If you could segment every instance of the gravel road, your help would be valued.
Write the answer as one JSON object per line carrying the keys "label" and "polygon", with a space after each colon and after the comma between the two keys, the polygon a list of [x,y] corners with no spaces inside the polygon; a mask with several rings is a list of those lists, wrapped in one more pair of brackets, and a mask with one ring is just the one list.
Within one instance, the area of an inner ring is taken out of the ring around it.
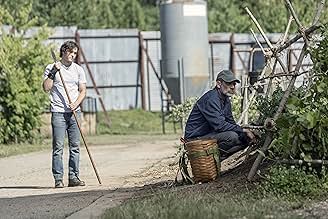
{"label": "gravel road", "polygon": [[[54,183],[51,172],[51,151],[45,151],[16,156],[0,159],[1,174],[0,179],[0,218],[92,218],[101,215],[104,209],[118,204],[132,195],[145,181],[142,177],[135,177],[141,172],[156,163],[173,156],[176,151],[177,141],[170,140],[166,141],[156,141],[145,143],[137,143],[102,146],[91,145],[90,149],[103,185],[99,185],[96,177],[86,152],[84,148],[81,149],[80,174],[80,178],[88,184],[84,187],[80,187],[57,189],[53,189]],[[67,173],[67,148],[65,148],[64,159],[65,173]],[[64,182],[67,186],[67,175],[64,175]]]}

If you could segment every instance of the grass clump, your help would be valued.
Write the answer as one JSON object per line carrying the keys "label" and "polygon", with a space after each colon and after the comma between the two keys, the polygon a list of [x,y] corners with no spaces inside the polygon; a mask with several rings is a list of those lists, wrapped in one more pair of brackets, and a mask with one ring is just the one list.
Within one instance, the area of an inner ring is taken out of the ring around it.
{"label": "grass clump", "polygon": [[186,194],[182,192],[163,192],[141,200],[131,200],[120,206],[106,211],[102,218],[122,218],[126,219],[149,218],[154,218],[158,219],[167,218],[207,218],[211,219],[224,218],[302,218],[294,214],[287,212],[292,209],[292,204],[287,204],[283,201],[278,201],[274,198],[269,199],[261,197],[257,197],[249,192],[241,193],[222,193],[215,191],[199,191],[195,190],[190,193]]}
{"label": "grass clump", "polygon": [[156,193],[146,197],[127,201],[120,206],[107,210],[102,218],[154,218],[158,219],[167,218],[221,218],[302,218],[306,217],[306,213],[303,209],[308,207],[315,201],[319,201],[327,196],[328,178],[324,168],[319,174],[308,167],[304,169],[300,168],[281,166],[271,166],[266,175],[266,180],[254,184],[224,181],[219,186],[215,183],[211,184],[196,185],[189,188],[178,190],[167,190]]}
{"label": "grass clump", "polygon": [[[111,119],[111,125],[109,128],[106,124],[106,120],[103,113],[97,113],[97,133],[100,134],[158,134],[162,134],[162,118],[160,112],[154,112],[146,111],[139,109],[135,109],[131,110],[110,111],[109,115]],[[170,133],[179,132],[178,130],[174,131],[174,126],[173,122],[169,122],[166,118],[165,125],[165,129],[166,133]],[[176,129],[179,126],[176,124]]]}
{"label": "grass clump", "polygon": [[49,149],[51,148],[51,144],[50,143],[46,144],[47,143],[33,144],[25,144],[21,143],[23,144],[0,144],[0,158],[2,158],[16,155],[39,151]]}
{"label": "grass clump", "polygon": [[290,200],[297,200],[315,198],[319,198],[323,196],[327,195],[328,183],[328,175],[326,174],[324,169],[319,172],[307,167],[299,168],[294,167],[296,166],[287,167],[289,166],[273,166],[266,175],[267,180],[263,182],[262,188],[265,193],[272,195],[286,198]]}

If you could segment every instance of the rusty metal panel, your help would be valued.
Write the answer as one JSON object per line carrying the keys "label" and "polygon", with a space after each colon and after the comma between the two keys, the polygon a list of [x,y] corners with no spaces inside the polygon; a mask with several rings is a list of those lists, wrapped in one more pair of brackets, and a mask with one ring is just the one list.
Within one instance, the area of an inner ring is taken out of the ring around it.
{"label": "rusty metal panel", "polygon": [[[99,30],[101,29],[91,30],[85,29],[87,30],[79,30],[81,47],[84,52],[96,83],[107,110],[118,109],[127,109],[141,106],[141,88],[136,86],[140,84],[138,64],[139,54],[139,47],[138,30],[134,29],[121,29],[115,30],[109,29]],[[87,77],[88,95],[94,95],[90,75],[85,65],[84,60],[82,60],[82,65],[86,71]]]}
{"label": "rusty metal panel", "polygon": [[81,45],[85,52],[88,60],[93,61],[128,60],[138,60],[138,46],[139,48],[138,29],[83,29],[79,31],[81,41]]}
{"label": "rusty metal panel", "polygon": [[[122,110],[133,109],[135,108],[136,96],[136,88],[116,88],[110,89],[106,88],[98,88],[102,98],[106,106],[106,109],[115,110]],[[87,95],[92,97],[97,98],[97,96],[94,90],[95,89],[88,89],[87,94]],[[99,101],[97,101],[97,109],[98,111],[102,111],[100,107]]]}
{"label": "rusty metal panel", "polygon": [[[146,48],[151,60],[145,58],[144,68],[145,70],[145,80],[146,92],[145,97],[146,95],[147,108],[148,110],[157,111],[161,110],[161,89],[159,80],[156,76],[155,71],[159,75],[157,76],[161,77],[161,69],[160,64],[161,56],[161,52],[160,31],[148,31],[142,32],[144,43],[145,48]],[[155,68],[155,70],[151,66],[150,60],[152,62]]]}

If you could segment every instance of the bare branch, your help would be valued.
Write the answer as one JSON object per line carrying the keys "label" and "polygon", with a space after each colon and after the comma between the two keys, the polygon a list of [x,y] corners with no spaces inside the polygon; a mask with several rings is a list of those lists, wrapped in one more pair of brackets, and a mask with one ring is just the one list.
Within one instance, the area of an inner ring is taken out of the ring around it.
{"label": "bare branch", "polygon": [[[301,36],[303,35],[299,34],[297,35],[278,48],[276,51],[276,53],[278,53],[289,47],[291,45],[297,41],[301,38],[303,37]],[[310,35],[312,33],[316,30],[320,28],[320,26],[312,26],[310,27],[304,31],[305,35]]]}
{"label": "bare branch", "polygon": [[318,7],[312,23],[312,25],[316,25],[318,23],[320,16],[325,4],[325,0],[321,0],[321,1],[318,5]]}
{"label": "bare branch", "polygon": [[289,85],[282,98],[277,111],[273,118],[275,122],[279,117],[284,108],[289,96],[291,93],[299,71],[306,53],[306,45],[304,45],[302,50],[295,68],[295,73],[289,84]]}
{"label": "bare branch", "polygon": [[287,7],[291,13],[291,14],[293,17],[299,28],[302,29],[303,27],[303,26],[298,18],[296,13],[290,1],[291,0],[285,0],[285,2],[287,6]]}
{"label": "bare branch", "polygon": [[261,49],[264,55],[266,55],[266,53],[262,45],[259,41],[254,32],[252,28],[250,28],[250,30],[254,38]]}
{"label": "bare branch", "polygon": [[[249,97],[249,101],[246,105],[246,106],[242,112],[239,118],[237,123],[240,124],[241,124],[241,123],[245,117],[247,112],[248,112],[248,110],[252,104],[256,94],[257,94],[257,92],[253,87],[257,87],[261,85],[259,80],[252,86],[252,93],[250,99]],[[266,65],[262,70],[260,77],[263,77],[265,75],[266,69],[267,69],[269,64],[270,64],[268,60],[266,64]]]}
{"label": "bare branch", "polygon": [[304,42],[308,47],[309,43],[308,45],[308,40],[304,32],[304,27],[300,22],[300,20],[299,20],[295,11],[290,1],[291,0],[285,0],[285,2],[287,6],[287,7],[291,13],[299,28],[299,31],[302,36],[304,38]]}
{"label": "bare branch", "polygon": [[303,74],[309,73],[309,71],[305,71],[298,74],[295,73],[295,74],[292,73],[296,71],[292,71],[288,74],[283,73],[277,74],[276,74],[269,76],[257,79],[259,80],[257,81],[264,80],[270,78],[280,77],[285,76],[295,76],[295,75],[299,76]]}
{"label": "bare branch", "polygon": [[[274,78],[270,78],[268,86],[266,91],[266,95],[265,95],[266,97],[267,99],[271,91],[273,79]],[[277,63],[278,62],[276,58],[275,60],[272,71],[270,75],[273,75],[274,74]]]}
{"label": "bare branch", "polygon": [[290,27],[293,20],[293,17],[291,16],[290,15],[289,19],[285,32],[282,42],[283,43],[286,41]]}
{"label": "bare branch", "polygon": [[[255,161],[254,162],[252,167],[247,177],[248,180],[251,181],[256,173],[261,162],[263,158],[263,157],[262,153],[259,153]],[[273,134],[275,134],[271,131],[268,131],[264,144],[260,151],[266,151],[268,147],[271,143],[273,138]]]}
{"label": "bare branch", "polygon": [[[262,153],[259,153],[249,173],[247,178],[248,180],[252,180],[263,158],[263,153],[267,150],[273,139],[274,134],[273,131],[268,131],[265,141],[261,149]],[[289,97],[291,93],[297,77],[297,73],[295,74],[291,80],[288,87],[283,96],[280,102],[278,109],[273,118],[275,122],[279,117],[282,112]],[[296,73],[298,72],[300,68],[306,53],[306,45],[304,45],[301,52],[300,56],[296,65],[295,70]]]}
{"label": "bare branch", "polygon": [[253,21],[256,26],[260,32],[262,36],[268,45],[270,49],[273,49],[273,46],[265,34],[263,30],[259,24],[256,19],[253,15],[248,8],[249,7],[245,7],[246,12],[248,13],[250,17]]}
{"label": "bare branch", "polygon": [[288,74],[289,72],[287,68],[283,62],[280,57],[279,58],[277,53],[276,56],[276,57],[280,65],[285,73]]}
{"label": "bare branch", "polygon": [[[262,36],[268,45],[271,51],[274,52],[274,48],[273,46],[265,34],[263,30],[259,24],[256,19],[247,7],[245,7],[245,9],[256,26],[260,32]],[[276,52],[276,57],[279,63],[283,69],[286,74],[288,73],[288,69],[287,68],[284,64],[280,58],[280,56],[279,58]]]}

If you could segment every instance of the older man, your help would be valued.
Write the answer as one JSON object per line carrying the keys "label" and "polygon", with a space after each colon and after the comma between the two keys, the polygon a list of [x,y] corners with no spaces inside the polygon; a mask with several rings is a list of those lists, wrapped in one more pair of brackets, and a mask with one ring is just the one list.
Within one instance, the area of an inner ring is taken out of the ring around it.
{"label": "older man", "polygon": [[203,95],[195,104],[190,114],[186,124],[184,138],[188,141],[196,139],[217,139],[220,150],[222,155],[221,159],[223,159],[235,152],[245,148],[249,145],[249,143],[255,139],[254,135],[250,130],[241,128],[235,121],[232,115],[231,103],[230,98],[235,92],[236,83],[240,83],[240,81],[235,77],[231,71],[227,70],[222,70],[217,76],[216,83],[216,87]]}

